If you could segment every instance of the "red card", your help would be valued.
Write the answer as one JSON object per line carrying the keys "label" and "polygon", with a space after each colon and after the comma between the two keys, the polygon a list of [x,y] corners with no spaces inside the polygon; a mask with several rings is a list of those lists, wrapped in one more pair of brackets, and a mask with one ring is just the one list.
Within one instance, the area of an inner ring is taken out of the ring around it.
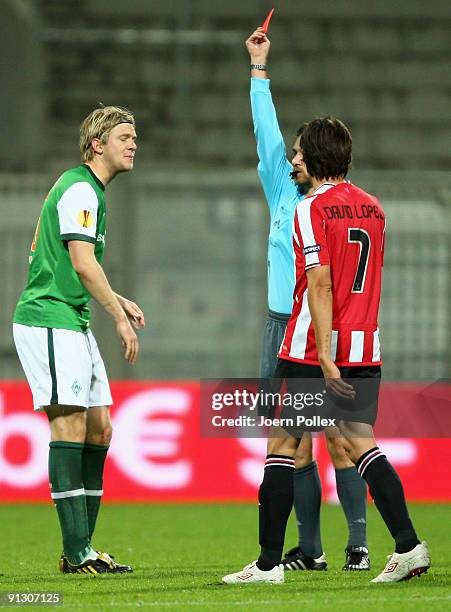
{"label": "red card", "polygon": [[266,34],[268,30],[271,19],[275,9],[273,8],[269,11],[268,15],[265,20],[261,27],[262,27],[264,33]]}

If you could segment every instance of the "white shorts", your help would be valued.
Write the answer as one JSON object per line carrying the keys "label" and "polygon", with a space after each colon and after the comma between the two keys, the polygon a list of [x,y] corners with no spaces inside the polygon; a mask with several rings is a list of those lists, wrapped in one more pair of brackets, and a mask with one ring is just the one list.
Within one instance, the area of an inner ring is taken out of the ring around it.
{"label": "white shorts", "polygon": [[113,404],[105,367],[93,334],[89,331],[85,333],[63,329],[29,326],[13,323],[14,340],[19,357],[33,395],[34,410],[41,410],[48,405],[73,405],[87,408],[97,406],[108,406]]}

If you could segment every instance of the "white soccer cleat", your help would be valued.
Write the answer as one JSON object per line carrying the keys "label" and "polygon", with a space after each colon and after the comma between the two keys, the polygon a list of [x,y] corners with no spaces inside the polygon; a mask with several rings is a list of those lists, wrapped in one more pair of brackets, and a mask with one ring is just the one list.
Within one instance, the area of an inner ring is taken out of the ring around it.
{"label": "white soccer cleat", "polygon": [[222,582],[226,584],[242,584],[259,583],[280,584],[284,583],[284,570],[282,565],[276,565],[273,569],[266,571],[260,570],[257,566],[255,561],[246,566],[241,571],[227,575],[222,578]]}
{"label": "white soccer cleat", "polygon": [[370,582],[377,583],[387,583],[408,580],[415,576],[419,576],[423,573],[427,572],[427,570],[431,565],[431,561],[426,541],[422,542],[409,552],[403,553],[394,553],[388,558],[388,562],[383,572]]}

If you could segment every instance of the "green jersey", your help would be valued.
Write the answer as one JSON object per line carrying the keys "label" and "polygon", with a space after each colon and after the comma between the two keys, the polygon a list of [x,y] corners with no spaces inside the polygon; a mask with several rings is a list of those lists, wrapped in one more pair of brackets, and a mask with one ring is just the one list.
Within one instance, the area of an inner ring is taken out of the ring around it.
{"label": "green jersey", "polygon": [[104,186],[88,166],[84,164],[64,172],[51,189],[44,202],[31,248],[29,259],[29,271],[27,285],[19,300],[15,311],[14,322],[30,326],[57,328],[86,332],[89,327],[90,314],[88,306],[90,295],[80,280],[72,265],[67,243],[71,240],[83,240],[95,244],[95,256],[98,262],[102,262],[105,245],[105,237],[106,213],[104,195]]}

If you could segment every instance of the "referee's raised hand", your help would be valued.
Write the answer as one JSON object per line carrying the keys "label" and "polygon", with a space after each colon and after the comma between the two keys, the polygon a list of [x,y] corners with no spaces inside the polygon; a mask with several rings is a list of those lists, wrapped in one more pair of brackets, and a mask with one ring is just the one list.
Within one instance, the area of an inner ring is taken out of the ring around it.
{"label": "referee's raised hand", "polygon": [[266,64],[269,53],[271,43],[261,27],[260,27],[252,33],[250,37],[246,40],[245,44],[251,58],[251,62],[254,64]]}

